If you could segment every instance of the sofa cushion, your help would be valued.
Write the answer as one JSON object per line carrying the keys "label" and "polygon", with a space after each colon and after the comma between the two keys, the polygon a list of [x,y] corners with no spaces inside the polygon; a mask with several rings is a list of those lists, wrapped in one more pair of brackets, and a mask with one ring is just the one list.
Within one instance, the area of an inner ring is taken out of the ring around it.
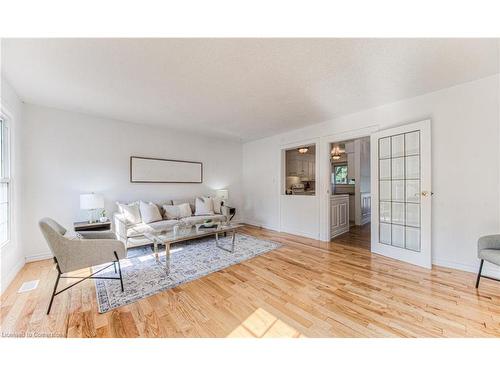
{"label": "sofa cushion", "polygon": [[172,229],[175,225],[179,224],[179,220],[163,220],[147,224],[142,223],[132,226],[127,229],[127,237],[135,237],[143,235],[145,233],[156,231],[164,230],[168,230]]}
{"label": "sofa cushion", "polygon": [[159,221],[163,220],[159,209],[157,205],[151,202],[146,202],[140,201],[139,206],[142,222],[147,224],[150,223]]}
{"label": "sofa cushion", "polygon": [[212,220],[216,222],[224,222],[227,218],[223,215],[206,215],[202,216],[193,216],[186,218],[181,219],[180,221],[186,224],[191,225],[201,224],[208,220]]}

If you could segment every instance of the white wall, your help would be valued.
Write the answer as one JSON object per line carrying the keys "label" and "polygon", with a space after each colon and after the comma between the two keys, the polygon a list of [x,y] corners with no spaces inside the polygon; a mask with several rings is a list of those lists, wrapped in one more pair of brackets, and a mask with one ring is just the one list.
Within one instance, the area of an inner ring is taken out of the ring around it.
{"label": "white wall", "polygon": [[2,293],[4,291],[24,264],[24,254],[22,250],[22,237],[20,231],[21,225],[21,189],[22,185],[21,178],[21,140],[20,133],[23,121],[23,105],[10,85],[2,75],[0,97],[2,111],[6,115],[10,133],[11,147],[11,194],[10,198],[11,204],[10,208],[11,218],[11,230],[9,243],[0,249],[1,255],[1,276],[0,287]]}
{"label": "white wall", "polygon": [[[241,143],[157,128],[136,125],[33,105],[24,104],[23,149],[24,153],[23,230],[25,254],[28,260],[37,260],[51,255],[37,225],[39,219],[46,216],[53,218],[67,228],[72,228],[73,221],[87,218],[86,213],[79,210],[79,193],[98,192],[104,195],[108,216],[115,210],[115,201],[150,200],[156,202],[179,198],[191,198],[199,194],[213,193],[215,189],[229,188],[229,203],[239,209],[241,205]],[[204,184],[133,184],[129,182],[129,159],[131,155],[178,159],[203,162]]]}
{"label": "white wall", "polygon": [[[433,192],[432,233],[433,263],[471,271],[477,271],[476,242],[479,236],[498,232],[500,228],[500,196],[499,177],[500,169],[499,146],[499,76],[495,75],[486,78],[405,100],[370,109],[279,135],[243,144],[243,181],[245,201],[245,222],[280,230],[280,201],[279,182],[280,170],[279,151],[282,146],[316,137],[321,137],[320,155],[326,146],[325,139],[345,133],[352,137],[354,131],[362,132],[363,128],[378,126],[382,128],[431,117],[432,123]],[[298,217],[303,216],[305,228],[317,224],[322,210],[321,205],[312,204],[307,207],[300,206],[301,210],[307,209],[307,213],[288,210],[287,214]],[[329,182],[329,178],[321,169],[317,191],[325,195]],[[255,181],[259,182],[260,188],[252,189]]]}

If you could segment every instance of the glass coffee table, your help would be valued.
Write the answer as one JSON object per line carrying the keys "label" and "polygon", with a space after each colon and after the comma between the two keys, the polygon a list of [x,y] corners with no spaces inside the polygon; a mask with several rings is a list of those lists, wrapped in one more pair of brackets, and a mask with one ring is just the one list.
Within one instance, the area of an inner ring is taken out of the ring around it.
{"label": "glass coffee table", "polygon": [[[233,253],[237,229],[244,227],[240,224],[224,224],[217,225],[212,228],[204,228],[199,225],[195,225],[186,227],[180,227],[176,230],[172,229],[167,230],[155,231],[147,233],[143,233],[144,236],[153,242],[153,251],[155,255],[156,261],[164,266],[167,273],[168,274],[170,270],[170,248],[172,244],[199,238],[215,235],[216,246],[221,249]],[[227,233],[230,232],[232,236],[230,249],[223,247],[219,242],[219,235]],[[159,245],[165,246],[166,255],[166,259],[165,263],[161,263],[159,255]]]}

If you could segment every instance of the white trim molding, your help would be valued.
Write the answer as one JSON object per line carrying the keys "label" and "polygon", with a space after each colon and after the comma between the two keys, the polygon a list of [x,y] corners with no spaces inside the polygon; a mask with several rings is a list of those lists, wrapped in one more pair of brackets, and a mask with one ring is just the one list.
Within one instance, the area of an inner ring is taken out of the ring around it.
{"label": "white trim molding", "polygon": [[49,252],[40,252],[42,253],[38,253],[31,255],[25,257],[27,263],[43,260],[51,259],[53,258],[53,254]]}
{"label": "white trim molding", "polygon": [[25,262],[22,258],[20,261],[16,263],[16,265],[12,268],[1,282],[1,293],[5,292],[5,291],[9,286],[23,267],[24,267],[25,263]]}

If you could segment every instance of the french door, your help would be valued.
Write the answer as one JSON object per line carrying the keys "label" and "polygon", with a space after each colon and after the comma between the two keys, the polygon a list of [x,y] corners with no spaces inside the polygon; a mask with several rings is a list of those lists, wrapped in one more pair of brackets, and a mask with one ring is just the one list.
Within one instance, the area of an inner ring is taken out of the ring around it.
{"label": "french door", "polygon": [[432,260],[431,255],[431,145],[430,120],[425,120],[380,131],[371,135],[371,168],[372,218],[371,248],[373,252],[396,259],[431,269]]}

